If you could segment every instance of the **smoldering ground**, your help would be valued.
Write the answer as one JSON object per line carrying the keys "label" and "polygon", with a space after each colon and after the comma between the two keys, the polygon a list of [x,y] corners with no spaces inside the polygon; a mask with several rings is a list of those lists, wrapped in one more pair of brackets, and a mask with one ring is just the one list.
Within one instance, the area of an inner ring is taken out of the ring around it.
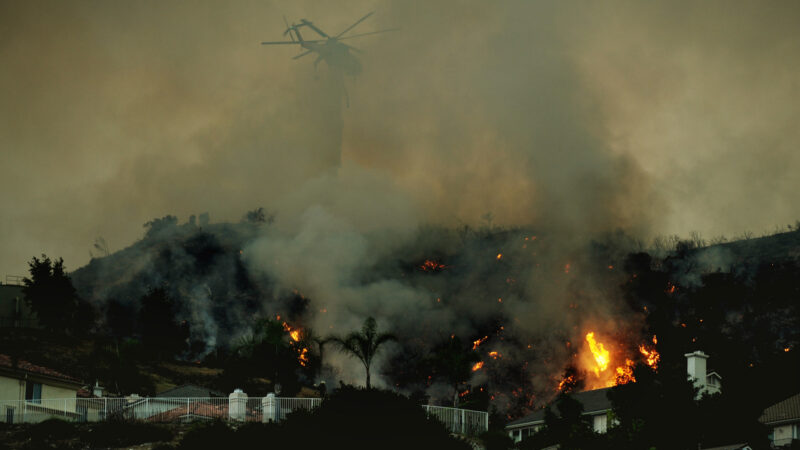
{"label": "smoldering ground", "polygon": [[[355,327],[365,315],[374,314],[383,326],[408,334],[421,324],[472,339],[500,297],[480,285],[481,266],[497,263],[495,249],[465,257],[453,270],[473,267],[466,279],[453,275],[450,282],[464,287],[445,309],[435,306],[433,292],[384,271],[371,278],[363,273],[387,260],[413,261],[400,255],[425,237],[422,226],[521,226],[546,236],[538,267],[513,266],[519,291],[501,315],[526,346],[533,337],[562,344],[581,324],[568,307],[580,295],[590,299],[592,314],[613,326],[618,300],[598,264],[583,264],[590,240],[619,228],[637,236],[695,228],[726,232],[783,221],[800,191],[785,169],[796,164],[797,133],[786,126],[800,104],[784,94],[792,82],[796,7],[790,4],[733,10],[721,2],[698,5],[580,4],[385,1],[338,3],[240,3],[234,9],[215,3],[31,3],[3,5],[3,68],[2,146],[10,149],[2,183],[17,194],[2,227],[9,269],[43,250],[79,264],[98,233],[118,250],[142,234],[140,225],[154,217],[210,211],[216,221],[237,220],[245,211],[261,204],[278,213],[274,225],[241,239],[242,269],[252,279],[267,278],[270,297],[295,290],[329,307],[309,325],[339,333]],[[291,61],[291,50],[260,47],[258,41],[278,39],[287,18],[306,17],[333,33],[372,9],[378,11],[360,30],[400,27],[400,31],[358,40],[364,71],[357,79],[345,79],[352,107],[342,108],[342,92],[323,63],[315,74],[310,61]],[[715,188],[753,177],[754,147],[770,149],[756,158],[766,175],[733,196]],[[543,344],[554,368],[568,352]],[[244,314],[232,313],[229,323],[271,308],[256,304]],[[690,168],[719,163],[711,178]],[[567,263],[581,285],[561,281]],[[763,114],[754,119],[750,105],[757,101]],[[710,217],[708,205],[726,205]],[[502,247],[524,245],[511,237]],[[714,139],[724,131],[724,146]]]}

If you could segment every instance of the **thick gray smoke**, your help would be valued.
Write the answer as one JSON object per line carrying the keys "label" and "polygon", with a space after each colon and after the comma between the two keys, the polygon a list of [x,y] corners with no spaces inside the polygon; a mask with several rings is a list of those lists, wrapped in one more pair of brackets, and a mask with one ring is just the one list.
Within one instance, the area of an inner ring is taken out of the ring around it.
{"label": "thick gray smoke", "polygon": [[[140,225],[154,217],[211,211],[216,228],[205,227],[226,256],[190,282],[169,280],[186,299],[185,319],[204,325],[195,337],[210,344],[224,342],[255,314],[272,314],[285,305],[268,303],[296,290],[311,300],[313,329],[344,334],[373,314],[381,326],[407,336],[457,335],[466,341],[493,331],[492,345],[515,360],[536,359],[525,376],[548,389],[572,352],[564,343],[578,339],[588,325],[625,334],[637,328],[637,319],[620,315],[614,251],[593,255],[592,240],[604,241],[618,228],[640,238],[655,232],[695,229],[728,232],[794,219],[786,205],[797,200],[797,180],[791,177],[800,136],[792,126],[800,103],[785,88],[794,82],[798,49],[796,4],[730,8],[725,2],[694,4],[479,2],[385,0],[338,2],[239,2],[234,9],[217,2],[138,2],[6,3],[0,6],[0,59],[10,63],[0,66],[0,145],[7,149],[0,180],[8,193],[0,234],[8,245],[2,263],[8,272],[43,250],[76,266],[98,234],[116,251],[141,235]],[[306,16],[327,31],[337,32],[371,9],[377,13],[358,30],[399,27],[400,31],[353,40],[365,69],[357,79],[344,78],[352,107],[343,108],[341,82],[323,63],[315,74],[310,60],[291,61],[291,49],[259,46],[258,41],[280,39],[284,14],[291,20]],[[168,262],[180,262],[185,246],[168,243],[196,232],[193,225],[116,256],[118,286],[93,286],[92,299],[100,303],[111,294],[132,299],[161,276],[151,263],[170,249]],[[274,225],[244,232],[223,225],[260,204],[278,213]],[[454,267],[419,283],[407,270],[432,256]],[[220,298],[220,292],[241,292],[232,276],[248,278],[262,304],[240,307],[240,298]],[[458,237],[463,226],[488,229],[487,240]],[[746,178],[758,180],[733,196],[722,191]],[[357,374],[353,361],[335,361],[350,382]],[[136,295],[122,292],[125,279],[136,281]],[[498,239],[496,227],[522,227]],[[499,293],[489,276],[501,279],[509,291]],[[173,275],[201,270],[178,265]],[[634,244],[615,242],[620,254]]]}

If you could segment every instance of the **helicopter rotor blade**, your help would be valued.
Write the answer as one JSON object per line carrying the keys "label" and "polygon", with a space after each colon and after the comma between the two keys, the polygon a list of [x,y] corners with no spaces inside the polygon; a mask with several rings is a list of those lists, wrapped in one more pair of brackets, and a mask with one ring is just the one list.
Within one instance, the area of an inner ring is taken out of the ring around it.
{"label": "helicopter rotor blade", "polygon": [[290,27],[287,20],[285,15],[283,15],[283,20],[285,24],[286,28],[283,34],[283,36],[289,35],[292,41],[295,41],[295,37],[293,33],[291,33],[293,27]]}
{"label": "helicopter rotor blade", "polygon": [[380,30],[377,31],[362,33],[344,37],[343,38],[339,38],[340,42],[342,40],[354,38],[359,37],[376,34],[401,30],[398,28],[394,28],[390,29]]}
{"label": "helicopter rotor blade", "polygon": [[375,13],[372,11],[367,14],[351,25],[343,31],[341,32],[336,36],[334,37],[338,38],[342,36],[351,30],[363,21]]}
{"label": "helicopter rotor blade", "polygon": [[322,36],[326,38],[329,38],[330,36],[326,34],[326,33],[316,26],[311,22],[305,19],[301,19],[301,23],[309,27]]}
{"label": "helicopter rotor blade", "polygon": [[263,42],[260,44],[265,45],[284,45],[293,44],[300,45],[306,43],[315,43],[324,42],[321,40],[312,40],[310,41],[305,41],[301,42],[293,41],[281,41]]}
{"label": "helicopter rotor blade", "polygon": [[293,57],[292,59],[295,60],[307,55],[313,52],[311,49]]}

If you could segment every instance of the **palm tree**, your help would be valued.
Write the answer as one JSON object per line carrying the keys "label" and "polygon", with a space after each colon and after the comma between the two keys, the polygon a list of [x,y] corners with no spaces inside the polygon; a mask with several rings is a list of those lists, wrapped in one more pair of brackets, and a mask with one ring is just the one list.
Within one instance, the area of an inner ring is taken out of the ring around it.
{"label": "palm tree", "polygon": [[366,371],[366,388],[370,390],[371,386],[370,367],[379,347],[386,342],[396,340],[395,336],[385,333],[378,334],[376,322],[373,317],[368,317],[365,321],[363,326],[360,332],[356,331],[352,332],[343,338],[333,336],[329,338],[329,341],[335,344],[341,351],[358,358],[364,366]]}

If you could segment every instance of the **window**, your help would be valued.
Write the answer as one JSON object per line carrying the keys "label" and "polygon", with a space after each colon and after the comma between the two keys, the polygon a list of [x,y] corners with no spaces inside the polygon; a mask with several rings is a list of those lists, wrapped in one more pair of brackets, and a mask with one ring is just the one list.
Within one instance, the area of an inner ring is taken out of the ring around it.
{"label": "window", "polygon": [[42,387],[42,383],[34,383],[26,380],[26,386],[25,399],[30,402],[35,403],[41,403]]}

